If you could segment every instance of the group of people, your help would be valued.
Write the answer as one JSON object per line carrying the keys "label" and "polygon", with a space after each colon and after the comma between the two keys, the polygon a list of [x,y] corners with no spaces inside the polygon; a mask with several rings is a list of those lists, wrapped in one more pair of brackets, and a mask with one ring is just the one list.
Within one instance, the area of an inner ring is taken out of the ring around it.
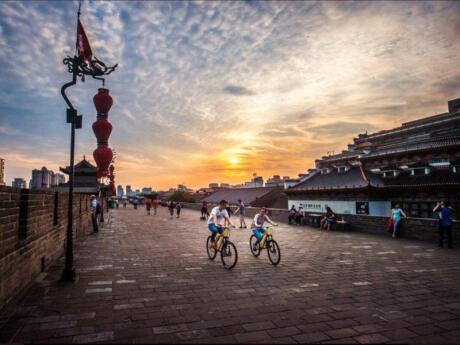
{"label": "group of people", "polygon": [[167,207],[169,211],[171,219],[174,215],[174,209],[176,212],[176,217],[179,218],[180,218],[181,209],[183,208],[182,204],[179,202],[175,203],[174,201],[170,201],[167,203]]}
{"label": "group of people", "polygon": [[[325,205],[326,211],[324,217],[320,221],[320,228],[324,230],[331,230],[333,224],[336,223],[337,219],[336,215],[328,205]],[[293,224],[301,225],[303,217],[304,217],[303,212],[302,205],[297,210],[294,204],[289,211],[288,222],[289,224]]]}
{"label": "group of people", "polygon": [[[244,228],[248,228],[245,222],[245,205],[241,199],[238,200],[238,205],[235,211],[232,210],[228,203],[227,204],[226,209],[228,216],[229,220],[232,215],[239,215],[240,229]],[[199,219],[204,220],[208,219],[209,215],[208,208],[208,204],[205,200],[202,204],[201,213],[201,217]],[[224,226],[230,225],[229,224],[225,219],[224,221]]]}
{"label": "group of people", "polygon": [[[444,245],[444,235],[447,234],[447,242],[448,248],[453,248],[452,232],[453,218],[453,209],[449,201],[444,202],[437,202],[434,208],[433,207],[433,212],[438,220],[438,246],[442,248]],[[398,232],[400,223],[403,218],[409,218],[406,214],[402,209],[399,203],[396,203],[394,207],[391,212],[391,217],[388,224],[389,228],[393,227],[392,228],[392,237],[396,239]]]}
{"label": "group of people", "polygon": [[[236,225],[232,221],[228,212],[229,206],[228,202],[225,200],[221,200],[218,205],[214,207],[209,215],[207,223],[209,231],[211,232],[211,242],[213,243],[217,233],[222,233],[223,228],[226,226],[231,226],[236,229]],[[257,240],[254,244],[254,251],[256,249],[260,241],[261,241],[266,230],[263,224],[268,223],[277,226],[268,216],[266,213],[266,208],[262,207],[255,216],[252,223],[251,228],[252,231]],[[244,213],[245,215],[244,205],[241,200],[238,199],[239,205],[235,213],[239,213],[240,217],[240,228],[246,228],[246,225],[244,221]],[[202,217],[203,215],[203,207],[202,209]]]}
{"label": "group of people", "polygon": [[152,214],[151,213],[151,209],[153,208],[154,214],[155,216],[157,213],[157,211],[159,203],[158,200],[154,199],[146,199],[145,202],[146,210],[148,215]]}

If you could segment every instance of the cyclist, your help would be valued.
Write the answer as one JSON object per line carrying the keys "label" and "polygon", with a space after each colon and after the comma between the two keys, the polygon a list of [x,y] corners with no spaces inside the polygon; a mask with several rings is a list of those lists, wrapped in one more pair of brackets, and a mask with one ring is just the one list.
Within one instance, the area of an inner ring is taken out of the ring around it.
{"label": "cyclist", "polygon": [[223,228],[223,222],[226,221],[233,227],[236,227],[230,219],[227,210],[228,204],[226,200],[221,200],[218,206],[214,207],[211,212],[208,221],[208,229],[212,232],[211,239],[212,244],[217,233],[221,233]]}
{"label": "cyclist", "polygon": [[256,236],[257,240],[254,244],[254,248],[253,246],[254,251],[257,251],[257,247],[263,236],[266,230],[264,226],[263,226],[265,222],[267,222],[275,226],[277,226],[277,224],[272,221],[266,214],[266,208],[264,207],[260,209],[259,213],[255,215],[253,222],[251,226],[253,234]]}

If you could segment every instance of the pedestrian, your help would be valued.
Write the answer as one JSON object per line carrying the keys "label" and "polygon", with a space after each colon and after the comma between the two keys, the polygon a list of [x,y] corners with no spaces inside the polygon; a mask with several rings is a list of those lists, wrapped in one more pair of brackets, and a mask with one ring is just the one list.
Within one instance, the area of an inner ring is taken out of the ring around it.
{"label": "pedestrian", "polygon": [[152,206],[154,211],[154,215],[158,214],[157,213],[158,204],[158,200],[155,198],[156,199],[152,200]]}
{"label": "pedestrian", "polygon": [[439,222],[439,235],[438,246],[442,249],[444,242],[444,233],[448,234],[447,235],[448,248],[453,248],[452,241],[452,214],[453,210],[448,200],[445,202],[437,203],[433,211],[434,213],[438,212]]}
{"label": "pedestrian", "polygon": [[145,203],[147,214],[150,215],[151,205],[151,201],[150,199],[146,199]]}
{"label": "pedestrian", "polygon": [[95,195],[91,195],[90,198],[90,205],[91,217],[93,228],[93,232],[97,233],[98,231],[98,224],[97,215],[98,203]]}
{"label": "pedestrian", "polygon": [[127,207],[127,203],[125,199],[123,202],[123,207],[126,208]]}
{"label": "pedestrian", "polygon": [[238,201],[238,206],[235,212],[235,216],[237,214],[239,214],[240,226],[239,228],[247,228],[244,217],[245,217],[245,205],[240,198]]}
{"label": "pedestrian", "polygon": [[402,218],[402,217],[407,218],[406,214],[404,212],[400,207],[400,203],[396,203],[394,208],[392,209],[391,214],[392,212],[393,226],[393,232],[392,237],[395,238],[396,238],[399,224]]}
{"label": "pedestrian", "polygon": [[173,201],[169,201],[168,204],[168,209],[170,213],[170,218],[173,218],[175,206],[175,203]]}
{"label": "pedestrian", "polygon": [[138,210],[137,209],[138,203],[139,203],[138,199],[133,199],[133,205],[134,209]]}
{"label": "pedestrian", "polygon": [[203,201],[201,211],[201,215],[200,220],[206,220],[209,215],[208,210],[208,205],[206,201]]}
{"label": "pedestrian", "polygon": [[176,206],[176,210],[177,218],[180,218],[180,214],[182,207],[181,203],[179,202],[177,202]]}

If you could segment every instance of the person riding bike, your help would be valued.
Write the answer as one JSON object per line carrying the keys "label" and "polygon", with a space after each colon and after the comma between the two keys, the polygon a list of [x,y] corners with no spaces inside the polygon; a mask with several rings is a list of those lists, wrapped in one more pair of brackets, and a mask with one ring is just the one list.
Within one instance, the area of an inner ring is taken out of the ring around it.
{"label": "person riding bike", "polygon": [[221,200],[218,206],[214,207],[211,212],[208,221],[208,229],[212,232],[211,238],[211,242],[214,243],[214,240],[217,233],[222,233],[224,220],[226,220],[232,227],[236,227],[235,226],[230,219],[228,213],[226,209],[228,205],[227,200]]}
{"label": "person riding bike", "polygon": [[267,222],[272,225],[277,226],[277,224],[272,221],[266,214],[266,207],[265,209],[264,207],[260,209],[259,213],[255,215],[252,225],[251,224],[252,231],[257,240],[254,244],[254,251],[256,251],[260,241],[262,240],[263,234],[264,234],[266,230],[264,226],[263,226],[265,222]]}

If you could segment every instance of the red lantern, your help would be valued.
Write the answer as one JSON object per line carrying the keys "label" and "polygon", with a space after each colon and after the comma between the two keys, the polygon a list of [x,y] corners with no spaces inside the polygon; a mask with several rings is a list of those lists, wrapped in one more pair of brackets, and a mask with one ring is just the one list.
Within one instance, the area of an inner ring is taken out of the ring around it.
{"label": "red lantern", "polygon": [[104,171],[107,175],[107,170],[112,160],[113,156],[112,150],[108,147],[103,145],[99,146],[95,151],[94,149],[93,156],[95,161],[100,171]]}
{"label": "red lantern", "polygon": [[112,98],[109,94],[109,90],[104,88],[98,88],[98,93],[94,96],[93,101],[95,106],[98,113],[107,114],[110,110],[111,107],[113,103],[113,99]]}
{"label": "red lantern", "polygon": [[103,177],[106,177],[107,175],[107,171],[98,170],[97,173],[97,179],[99,179]]}
{"label": "red lantern", "polygon": [[94,122],[92,126],[94,134],[98,140],[99,141],[107,143],[112,130],[112,126],[110,123],[107,119],[98,119],[98,120]]}

